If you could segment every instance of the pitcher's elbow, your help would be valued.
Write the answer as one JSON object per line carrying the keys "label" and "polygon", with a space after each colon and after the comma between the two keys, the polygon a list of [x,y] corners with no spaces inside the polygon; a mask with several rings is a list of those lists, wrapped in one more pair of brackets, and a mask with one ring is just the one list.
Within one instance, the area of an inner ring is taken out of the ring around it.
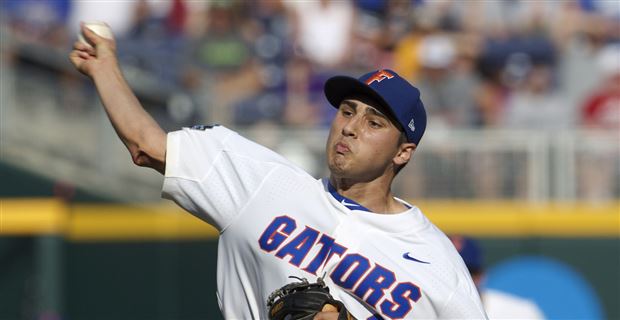
{"label": "pitcher's elbow", "polygon": [[142,167],[147,165],[149,161],[148,162],[149,157],[144,153],[140,151],[136,151],[138,152],[133,152],[131,156],[132,156],[132,160],[135,165],[140,166]]}
{"label": "pitcher's elbow", "polygon": [[165,172],[165,161],[161,160],[157,157],[154,157],[145,152],[141,151],[140,152],[132,153],[132,160],[135,165],[142,167],[146,167],[151,168],[157,171],[162,174],[166,173]]}

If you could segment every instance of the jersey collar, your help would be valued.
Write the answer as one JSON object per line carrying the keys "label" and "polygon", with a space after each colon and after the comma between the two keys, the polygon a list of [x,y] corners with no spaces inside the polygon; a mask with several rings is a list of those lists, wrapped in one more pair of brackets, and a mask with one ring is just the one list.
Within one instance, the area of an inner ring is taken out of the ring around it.
{"label": "jersey collar", "polygon": [[[335,188],[328,179],[326,179],[328,191],[332,196],[335,199],[350,210],[358,210],[375,213],[357,202],[338,193]],[[411,206],[403,202],[402,203],[409,209],[411,209]]]}
{"label": "jersey collar", "polygon": [[353,200],[343,196],[338,193],[333,185],[328,180],[327,183],[328,190],[331,195],[339,202],[349,209],[352,210],[360,210],[369,212],[373,212],[372,211]]}

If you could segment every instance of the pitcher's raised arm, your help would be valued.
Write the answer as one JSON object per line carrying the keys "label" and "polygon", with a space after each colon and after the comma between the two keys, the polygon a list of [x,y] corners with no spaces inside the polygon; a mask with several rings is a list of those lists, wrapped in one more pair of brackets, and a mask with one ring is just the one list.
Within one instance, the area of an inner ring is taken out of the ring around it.
{"label": "pitcher's raised arm", "polygon": [[163,174],[165,170],[166,134],[156,122],[144,109],[130,88],[123,76],[119,66],[116,54],[116,45],[115,40],[98,35],[82,23],[81,28],[82,35],[90,45],[76,41],[69,57],[76,69],[93,80],[106,112],[116,132],[129,151],[135,165],[150,167]]}

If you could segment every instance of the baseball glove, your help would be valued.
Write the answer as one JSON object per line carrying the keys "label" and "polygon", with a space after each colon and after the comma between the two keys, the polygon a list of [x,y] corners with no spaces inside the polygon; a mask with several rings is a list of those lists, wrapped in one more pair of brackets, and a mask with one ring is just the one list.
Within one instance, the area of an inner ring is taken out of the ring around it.
{"label": "baseball glove", "polygon": [[351,320],[352,318],[342,302],[335,300],[331,295],[328,288],[321,277],[318,278],[316,283],[309,283],[308,280],[291,276],[290,278],[295,278],[301,281],[287,284],[271,293],[267,302],[267,306],[269,309],[269,320],[312,320],[316,314],[322,311],[324,306],[328,304],[334,306],[339,313],[338,320]]}

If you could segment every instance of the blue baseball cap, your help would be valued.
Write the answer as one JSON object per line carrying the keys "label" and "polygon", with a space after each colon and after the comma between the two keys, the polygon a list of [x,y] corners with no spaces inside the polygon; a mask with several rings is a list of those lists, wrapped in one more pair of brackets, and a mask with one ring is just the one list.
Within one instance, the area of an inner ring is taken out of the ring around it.
{"label": "blue baseball cap", "polygon": [[458,235],[451,235],[449,237],[455,247],[461,256],[466,266],[471,273],[477,273],[482,272],[482,261],[483,259],[481,249],[477,241],[472,238],[464,236]]}
{"label": "blue baseball cap", "polygon": [[367,73],[357,79],[352,77],[344,76],[335,76],[327,80],[324,87],[324,91],[327,99],[333,107],[338,108],[343,100],[353,95],[360,94],[367,96],[379,102],[387,111],[392,118],[397,121],[397,125],[406,135],[408,141],[418,145],[424,133],[427,121],[425,109],[420,97],[420,91],[406,80],[401,77],[394,71],[387,69],[382,69]]}

